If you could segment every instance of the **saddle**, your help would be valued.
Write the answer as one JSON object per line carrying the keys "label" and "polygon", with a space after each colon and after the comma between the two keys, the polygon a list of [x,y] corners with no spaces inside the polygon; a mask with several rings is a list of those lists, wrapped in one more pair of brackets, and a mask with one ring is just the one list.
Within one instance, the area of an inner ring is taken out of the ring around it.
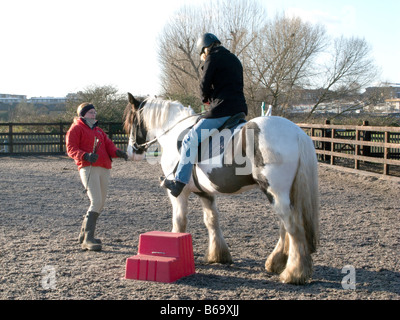
{"label": "saddle", "polygon": [[230,117],[218,130],[221,131],[224,129],[229,129],[232,131],[238,126],[247,122],[245,118],[246,117],[245,113],[242,112]]}
{"label": "saddle", "polygon": [[[213,137],[218,133],[226,129],[230,130],[233,135],[235,129],[236,129],[241,125],[245,124],[247,122],[245,118],[246,117],[245,113],[242,112],[230,117],[221,127],[217,128],[218,131],[212,135],[209,138],[209,139],[201,143],[198,148],[198,155],[200,156],[201,155],[202,145],[206,142],[209,146],[209,155],[212,154],[213,149],[211,151],[212,146],[211,142]],[[182,142],[185,136],[188,132],[194,125],[193,125],[184,130],[178,138],[177,147],[178,151],[180,151],[182,144]],[[224,151],[224,145],[222,142],[220,145],[220,153],[221,155]],[[204,160],[208,159],[208,157],[204,158],[204,155],[202,155]],[[200,117],[196,123],[201,119]],[[197,161],[200,162],[200,159]],[[215,156],[215,151],[214,154]]]}

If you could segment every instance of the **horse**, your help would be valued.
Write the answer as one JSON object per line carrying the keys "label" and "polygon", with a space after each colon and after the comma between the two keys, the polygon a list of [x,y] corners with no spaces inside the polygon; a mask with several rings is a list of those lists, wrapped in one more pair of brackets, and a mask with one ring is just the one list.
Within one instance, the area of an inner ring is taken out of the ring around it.
{"label": "horse", "polygon": [[[228,137],[224,150],[216,153],[202,161],[200,157],[216,148],[202,147],[197,162],[194,166],[191,180],[185,187],[180,195],[176,198],[167,191],[173,208],[172,225],[172,232],[186,232],[189,194],[193,193],[200,197],[202,205],[204,222],[208,230],[209,241],[205,259],[208,263],[232,264],[232,258],[219,224],[219,214],[215,199],[219,195],[232,195],[241,193],[254,188],[259,188],[266,196],[278,217],[280,229],[277,244],[265,262],[265,269],[269,272],[279,274],[281,283],[304,284],[312,277],[312,259],[311,254],[315,252],[319,243],[319,208],[318,167],[315,149],[311,138],[297,125],[285,118],[274,116],[263,116],[247,121],[228,133],[224,132],[224,138]],[[195,113],[190,107],[186,107],[176,101],[149,98],[138,100],[128,92],[128,104],[124,113],[124,128],[129,136],[127,151],[129,159],[137,161],[144,159],[148,147],[157,141],[161,146],[162,152],[160,160],[161,167],[166,177],[172,175],[180,158],[179,143],[183,138],[188,129],[194,125],[201,115]],[[213,143],[218,150],[220,143]]]}

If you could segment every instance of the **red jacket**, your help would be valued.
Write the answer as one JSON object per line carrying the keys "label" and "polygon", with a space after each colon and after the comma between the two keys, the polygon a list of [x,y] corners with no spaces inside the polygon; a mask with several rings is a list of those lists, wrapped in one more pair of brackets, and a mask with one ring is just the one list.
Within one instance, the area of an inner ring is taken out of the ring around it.
{"label": "red jacket", "polygon": [[96,153],[99,155],[98,160],[91,165],[101,167],[108,169],[111,169],[112,158],[116,158],[116,152],[118,149],[105,133],[103,130],[96,126],[91,129],[81,118],[76,118],[68,131],[66,135],[66,147],[68,156],[75,160],[79,171],[82,167],[91,166],[90,162],[83,160],[84,153],[92,153],[95,139],[96,136],[99,141],[97,145]]}

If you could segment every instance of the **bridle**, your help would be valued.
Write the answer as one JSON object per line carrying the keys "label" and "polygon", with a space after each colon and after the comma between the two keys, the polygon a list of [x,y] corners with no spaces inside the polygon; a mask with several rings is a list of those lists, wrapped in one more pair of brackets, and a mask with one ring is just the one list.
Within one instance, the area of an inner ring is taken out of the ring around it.
{"label": "bridle", "polygon": [[158,141],[158,139],[157,137],[145,143],[139,145],[136,141],[134,143],[133,141],[132,147],[135,152],[139,152],[138,151],[141,153],[146,152],[149,147]]}
{"label": "bridle", "polygon": [[[135,152],[139,152],[141,153],[146,152],[149,147],[158,141],[159,138],[165,135],[180,123],[192,117],[199,117],[207,112],[205,111],[198,114],[194,114],[186,117],[180,120],[171,127],[169,128],[158,136],[153,139],[142,144],[137,144],[136,140],[132,143],[132,147]],[[144,109],[140,109],[141,104],[139,107],[139,111]]]}

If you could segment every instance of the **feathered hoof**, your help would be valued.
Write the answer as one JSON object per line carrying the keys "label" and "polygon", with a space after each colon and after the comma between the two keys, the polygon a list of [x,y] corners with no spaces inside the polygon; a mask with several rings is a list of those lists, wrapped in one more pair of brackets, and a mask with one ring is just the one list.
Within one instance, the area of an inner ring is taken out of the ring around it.
{"label": "feathered hoof", "polygon": [[217,263],[224,264],[232,264],[233,262],[233,260],[229,252],[229,251],[218,255],[211,255],[207,254],[205,258],[206,263],[211,264]]}
{"label": "feathered hoof", "polygon": [[267,272],[279,274],[283,272],[286,267],[288,256],[284,254],[277,254],[273,256],[271,256],[266,260],[265,264],[265,268]]}
{"label": "feathered hoof", "polygon": [[96,242],[97,243],[91,242],[86,242],[84,241],[81,246],[82,250],[86,251],[101,251],[102,249],[102,245]]}
{"label": "feathered hoof", "polygon": [[290,272],[289,270],[285,269],[280,275],[280,281],[283,283],[291,284],[296,285],[303,285],[307,283],[311,277],[311,273],[309,272],[302,273],[302,274]]}
{"label": "feathered hoof", "polygon": [[[83,243],[84,239],[84,233],[81,233],[78,238],[78,243],[81,244]],[[95,238],[94,237],[94,241],[99,244],[103,244],[102,243],[101,239]]]}

